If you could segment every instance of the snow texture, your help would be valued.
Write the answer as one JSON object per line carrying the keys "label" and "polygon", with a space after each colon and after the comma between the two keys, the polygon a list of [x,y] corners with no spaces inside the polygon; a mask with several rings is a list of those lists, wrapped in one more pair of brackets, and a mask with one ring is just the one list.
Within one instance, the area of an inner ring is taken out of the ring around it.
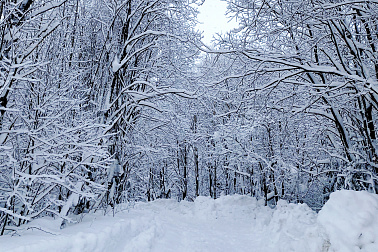
{"label": "snow texture", "polygon": [[318,221],[324,228],[329,237],[329,241],[331,245],[330,251],[350,252],[359,251],[374,252],[378,251],[378,196],[364,191],[359,192],[353,191],[339,191],[331,194],[330,199],[323,207],[318,216]]}
{"label": "snow texture", "polygon": [[279,201],[275,209],[264,206],[263,202],[250,197],[237,195],[229,196],[223,196],[216,200],[205,197],[199,197],[193,202],[169,200],[158,200],[148,203],[138,203],[120,206],[114,218],[111,214],[104,216],[99,213],[85,215],[81,223],[68,226],[60,231],[60,221],[47,218],[35,220],[18,230],[17,235],[0,237],[0,251],[14,252],[55,251],[118,251],[131,252],[162,251],[166,252],[173,251],[278,251],[337,251],[341,252],[354,251],[378,251],[378,196],[364,192],[340,191],[332,194],[330,199],[318,214],[304,204],[292,204],[285,201]]}

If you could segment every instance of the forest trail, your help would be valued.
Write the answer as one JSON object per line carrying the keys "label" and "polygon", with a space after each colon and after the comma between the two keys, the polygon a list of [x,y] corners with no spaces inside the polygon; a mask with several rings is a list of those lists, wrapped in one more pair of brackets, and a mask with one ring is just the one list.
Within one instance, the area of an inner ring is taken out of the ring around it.
{"label": "forest trail", "polygon": [[[365,251],[376,251],[377,247],[378,222],[376,217],[368,212],[377,210],[377,195],[359,194],[360,201],[354,207],[361,206],[366,212],[360,211],[359,217],[366,217],[363,221],[354,222],[350,219],[345,223],[339,222],[349,217],[341,213],[346,206],[341,202],[347,202],[357,192],[352,192],[347,195],[340,193],[325,207],[329,210],[323,211],[321,221],[317,214],[304,204],[290,204],[281,200],[275,209],[263,206],[262,202],[250,197],[237,195],[229,196],[224,196],[216,200],[205,197],[199,197],[193,202],[169,200],[159,200],[148,203],[137,203],[133,206],[125,205],[113,217],[111,212],[106,216],[99,213],[86,215],[79,224],[68,225],[65,229],[59,229],[60,221],[44,218],[38,219],[25,226],[17,233],[21,236],[6,236],[0,237],[0,251],[15,252],[53,251],[112,252],[120,251],[127,252],[166,252],[175,251],[186,252],[259,251],[263,252],[274,251],[357,251],[353,243],[353,232],[368,233],[372,235],[364,244],[358,236],[355,241]],[[324,224],[331,220],[344,230],[333,230],[334,226],[328,223],[323,227],[320,222]],[[357,230],[349,231],[348,223]],[[349,243],[343,242],[341,237],[347,237]],[[331,210],[338,218],[326,212]],[[372,227],[366,227],[366,221],[370,222]],[[334,246],[330,248],[329,236]],[[374,205],[370,209],[366,204]]]}

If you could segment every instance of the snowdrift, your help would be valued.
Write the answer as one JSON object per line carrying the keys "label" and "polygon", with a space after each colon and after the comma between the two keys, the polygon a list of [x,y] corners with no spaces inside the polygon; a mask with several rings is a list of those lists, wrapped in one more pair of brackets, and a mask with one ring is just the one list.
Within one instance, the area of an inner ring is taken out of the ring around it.
{"label": "snowdrift", "polygon": [[104,216],[99,213],[82,216],[83,220],[78,224],[68,226],[60,231],[60,221],[46,218],[36,220],[22,227],[15,235],[0,237],[0,251],[8,252],[13,251],[25,252],[42,251],[134,251],[160,251],[164,252],[175,251],[295,251],[301,252],[306,251],[337,251],[341,252],[356,251],[378,251],[378,196],[366,192],[340,191],[330,195],[330,199],[318,214],[304,204],[292,204],[285,201],[279,201],[275,209],[264,206],[263,202],[247,196],[236,195],[230,196],[223,196],[216,200],[205,197],[199,197],[193,202],[169,200],[159,200],[148,203],[139,203],[119,209],[115,216],[108,215]]}
{"label": "snowdrift", "polygon": [[330,199],[319,212],[318,219],[319,224],[325,229],[325,233],[328,235],[330,244],[330,251],[337,251],[344,252],[355,251],[378,252],[378,196],[364,191],[359,192],[353,191],[339,191],[331,194]]}

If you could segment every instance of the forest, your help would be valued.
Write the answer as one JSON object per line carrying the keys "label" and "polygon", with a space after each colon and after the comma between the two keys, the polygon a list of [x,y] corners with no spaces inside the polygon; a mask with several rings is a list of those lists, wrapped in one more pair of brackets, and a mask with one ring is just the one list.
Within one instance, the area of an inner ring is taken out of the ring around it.
{"label": "forest", "polygon": [[50,216],[61,218],[61,228],[72,221],[71,215],[112,209],[124,202],[149,201],[164,198],[193,201],[200,195],[216,199],[223,195],[241,194],[250,195],[272,207],[281,199],[294,203],[305,203],[315,211],[321,209],[332,192],[341,189],[378,193],[378,148],[376,131],[378,102],[378,0],[224,0],[228,3],[227,15],[238,22],[238,28],[217,37],[212,48],[201,42],[201,34],[196,28],[199,0],[0,0],[0,235],[7,234],[34,219]]}

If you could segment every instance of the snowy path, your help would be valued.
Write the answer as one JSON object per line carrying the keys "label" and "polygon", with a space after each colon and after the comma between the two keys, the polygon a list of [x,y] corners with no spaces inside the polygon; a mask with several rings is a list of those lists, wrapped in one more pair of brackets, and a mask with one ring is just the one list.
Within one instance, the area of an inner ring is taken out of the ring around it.
{"label": "snowy path", "polygon": [[178,213],[169,210],[169,214],[158,212],[154,221],[157,232],[157,238],[153,244],[150,251],[234,251],[236,247],[240,251],[250,251],[256,242],[254,240],[254,231],[250,221],[242,220],[238,220],[227,218],[208,217],[204,216],[195,218],[192,214]]}
{"label": "snowy path", "polygon": [[[343,201],[351,201],[344,195],[345,200],[335,197],[334,204],[326,205],[332,213],[322,212],[322,222],[326,224],[326,229],[319,225],[318,215],[305,205],[289,204],[281,200],[275,210],[263,206],[253,198],[246,196],[226,196],[216,200],[200,197],[193,202],[177,202],[173,200],[160,200],[149,203],[138,203],[134,207],[118,212],[115,217],[96,214],[86,215],[79,224],[71,225],[61,230],[59,228],[60,220],[40,219],[32,222],[18,232],[21,236],[6,236],[0,237],[0,252],[20,251],[31,252],[37,251],[112,252],[191,252],[254,251],[258,252],[295,251],[301,252],[340,251],[378,251],[378,216],[378,199],[376,195],[371,196],[367,194],[363,197],[359,193],[357,199],[363,199],[354,206],[361,208],[352,209],[354,213],[359,212],[359,216],[354,223],[349,215],[341,212],[347,209]],[[362,234],[369,234],[365,240],[360,239]],[[39,231],[39,226],[50,233]],[[330,248],[329,237],[334,246]],[[348,237],[347,241],[342,241],[343,237]],[[35,227],[28,231],[26,227]],[[366,209],[365,213],[360,209]],[[333,225],[334,220],[337,226]]]}

